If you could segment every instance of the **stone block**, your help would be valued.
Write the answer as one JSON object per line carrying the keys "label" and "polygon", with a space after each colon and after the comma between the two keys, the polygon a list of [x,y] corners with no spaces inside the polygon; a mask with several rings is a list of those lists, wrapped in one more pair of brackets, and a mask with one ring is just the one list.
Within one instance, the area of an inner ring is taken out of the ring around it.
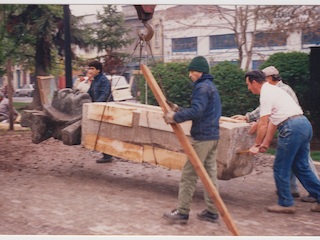
{"label": "stone block", "polygon": [[[114,156],[141,163],[146,162],[173,169],[182,169],[187,157],[170,125],[166,124],[163,118],[163,113],[160,107],[134,103],[122,102],[112,102],[108,103],[86,103],[83,105],[82,124],[82,145],[88,149],[100,151]],[[246,175],[252,171],[253,165],[253,157],[247,153],[238,155],[237,151],[248,149],[254,143],[254,136],[248,134],[249,124],[224,117],[220,118],[220,138],[218,146],[218,155],[217,159],[218,167],[218,179],[225,180]],[[191,120],[180,124],[180,125],[190,141],[192,140],[190,134]]]}

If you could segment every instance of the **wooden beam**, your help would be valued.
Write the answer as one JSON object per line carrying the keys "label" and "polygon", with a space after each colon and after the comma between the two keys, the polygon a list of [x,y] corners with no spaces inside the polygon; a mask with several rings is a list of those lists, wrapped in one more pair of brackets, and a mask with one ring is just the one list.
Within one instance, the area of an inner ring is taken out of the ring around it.
{"label": "wooden beam", "polygon": [[133,115],[133,111],[137,108],[130,107],[130,106],[119,108],[115,107],[117,106],[113,106],[112,107],[113,103],[106,105],[106,103],[97,102],[97,103],[92,104],[89,106],[88,113],[88,119],[111,123],[124,126],[132,127]]}
{"label": "wooden beam", "polygon": [[[30,128],[26,127],[23,127],[19,124],[14,124],[14,130],[19,131],[30,131]],[[10,123],[2,123],[1,121],[0,126],[0,130],[10,130]]]}
{"label": "wooden beam", "polygon": [[221,116],[219,120],[221,122],[225,122],[240,123],[246,123],[246,121],[245,120],[241,120],[233,119],[229,117],[227,117]]}
{"label": "wooden beam", "polygon": [[[189,159],[202,182],[208,193],[214,202],[220,214],[226,225],[232,234],[239,237],[239,232],[234,224],[230,215],[216,188],[215,187],[196,153],[187,137],[184,133],[180,125],[176,123],[170,124],[176,135]],[[149,68],[145,65],[141,63],[140,67],[143,74],[158,103],[165,114],[170,110],[170,106],[166,103],[166,99],[161,90],[158,84],[154,78]]]}
{"label": "wooden beam", "polygon": [[109,154],[113,156],[125,159],[136,162],[141,163],[143,162],[143,146],[139,146],[139,145],[113,139],[105,137],[99,136],[98,137],[97,143],[95,143],[96,139],[97,139],[97,135],[93,134],[85,134],[82,138],[83,143],[85,147],[85,148]]}
{"label": "wooden beam", "polygon": [[61,137],[63,144],[68,145],[77,145],[81,144],[81,120],[78,121],[68,126],[61,130]]}
{"label": "wooden beam", "polygon": [[314,165],[316,165],[320,166],[320,162],[314,161],[313,160]]}
{"label": "wooden beam", "polygon": [[169,169],[172,169],[181,170],[187,159],[187,157],[185,153],[176,152],[160,148],[158,148],[148,145],[144,145],[143,148],[143,161],[146,162],[157,165],[165,167]]}
{"label": "wooden beam", "polygon": [[[156,129],[164,131],[168,131],[172,132],[172,129],[170,125],[166,124],[163,118],[163,112],[158,112],[147,110],[141,110],[140,114],[139,125],[140,126]],[[186,121],[180,125],[186,135],[190,135],[191,123],[191,121]]]}
{"label": "wooden beam", "polygon": [[132,70],[132,74],[135,75],[142,74],[141,70]]}

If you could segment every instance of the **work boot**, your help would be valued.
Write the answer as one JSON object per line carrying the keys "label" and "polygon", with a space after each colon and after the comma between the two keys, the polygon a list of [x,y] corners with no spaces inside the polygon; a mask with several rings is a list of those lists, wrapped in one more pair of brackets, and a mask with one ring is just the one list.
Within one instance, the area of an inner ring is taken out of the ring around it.
{"label": "work boot", "polygon": [[103,157],[100,159],[96,160],[96,163],[107,163],[112,162],[113,157],[112,159],[112,157],[105,158],[107,157]]}
{"label": "work boot", "polygon": [[297,198],[301,197],[300,196],[300,193],[298,192],[291,192],[292,197]]}
{"label": "work boot", "polygon": [[285,207],[283,206],[278,205],[275,205],[267,207],[267,211],[270,212],[277,213],[281,213],[294,214],[296,210],[294,206]]}
{"label": "work boot", "polygon": [[301,199],[302,202],[307,202],[312,203],[317,202],[316,198],[312,197],[309,195],[307,196],[303,196]]}
{"label": "work boot", "polygon": [[163,218],[167,220],[169,223],[174,224],[186,224],[188,220],[189,216],[189,214],[182,214],[176,209],[175,209],[170,212],[167,212],[163,214]]}
{"label": "work boot", "polygon": [[320,203],[316,203],[318,204],[314,204],[311,208],[310,210],[313,212],[320,212]]}
{"label": "work boot", "polygon": [[220,216],[216,213],[212,213],[206,210],[202,211],[202,212],[197,214],[197,217],[199,220],[213,222],[217,222],[217,221],[219,217]]}

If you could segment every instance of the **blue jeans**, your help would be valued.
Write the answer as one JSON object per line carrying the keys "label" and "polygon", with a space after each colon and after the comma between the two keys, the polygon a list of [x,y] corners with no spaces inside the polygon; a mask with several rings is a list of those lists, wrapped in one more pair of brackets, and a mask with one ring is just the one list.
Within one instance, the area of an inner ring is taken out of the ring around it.
{"label": "blue jeans", "polygon": [[312,128],[310,123],[305,116],[300,116],[302,117],[295,118],[288,121],[278,128],[278,134],[277,151],[274,164],[274,176],[278,194],[278,204],[286,207],[291,206],[295,203],[290,191],[290,181],[291,169],[301,183],[311,196],[317,199],[318,203],[320,203],[320,182],[317,177],[312,171],[308,163],[310,141],[312,137]]}
{"label": "blue jeans", "polygon": [[[297,179],[293,172],[294,171],[291,171],[291,175],[290,179],[291,185],[291,193],[297,193],[299,192],[298,189]],[[311,156],[309,152],[308,163],[309,161],[309,166],[314,174],[316,175],[319,180],[319,177],[317,171],[313,162],[313,158],[312,160]]]}

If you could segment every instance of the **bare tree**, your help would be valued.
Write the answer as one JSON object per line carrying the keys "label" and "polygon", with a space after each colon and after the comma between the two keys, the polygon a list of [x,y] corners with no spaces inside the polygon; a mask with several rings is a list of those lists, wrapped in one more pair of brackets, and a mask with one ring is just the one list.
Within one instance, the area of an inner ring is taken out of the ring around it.
{"label": "bare tree", "polygon": [[[191,28],[209,28],[215,31],[218,29],[226,29],[234,34],[234,40],[237,47],[239,64],[241,68],[248,70],[254,54],[260,55],[263,59],[265,56],[255,47],[261,47],[270,48],[270,46],[277,46],[286,45],[287,38],[292,32],[305,33],[319,33],[320,28],[318,26],[320,15],[320,6],[308,6],[296,5],[292,6],[286,5],[236,5],[232,6],[204,5],[197,6],[183,6],[179,16],[179,11],[176,11],[174,16],[167,14],[167,18],[174,20],[186,29]],[[194,17],[186,23],[180,15],[185,16],[188,7],[192,10],[193,16],[198,13],[200,17]],[[199,19],[203,18],[211,19],[208,24],[199,23]]]}
{"label": "bare tree", "polygon": [[[235,41],[237,46],[239,59],[239,65],[246,70],[248,69],[252,58],[253,53],[253,49],[257,28],[258,23],[260,6],[253,7],[249,6],[237,6],[237,5],[232,8],[227,8],[217,7],[218,10],[219,18],[226,22],[225,28],[229,29],[234,33]],[[249,42],[247,33],[250,29],[251,33],[252,31],[251,40]],[[246,61],[244,65],[244,57],[246,57]]]}
{"label": "bare tree", "polygon": [[307,28],[310,28],[314,30],[319,28],[318,25],[320,18],[320,5],[312,6],[299,5],[289,6],[279,6],[265,7],[264,11],[260,12],[260,18],[265,20],[269,22],[271,28],[275,31],[287,31],[292,32],[297,30],[303,30]]}
{"label": "bare tree", "polygon": [[[218,7],[219,17],[227,23],[226,27],[234,32],[235,39],[238,48],[239,62],[241,67],[246,70],[249,69],[253,54],[260,54],[254,51],[254,46],[265,47],[271,44],[277,45],[283,43],[284,45],[288,36],[292,33],[297,31],[301,33],[320,31],[317,22],[318,24],[320,16],[320,6],[280,6],[269,5],[267,6],[253,5],[241,6],[235,5],[234,8],[226,8]],[[263,33],[263,35],[258,34]]]}

